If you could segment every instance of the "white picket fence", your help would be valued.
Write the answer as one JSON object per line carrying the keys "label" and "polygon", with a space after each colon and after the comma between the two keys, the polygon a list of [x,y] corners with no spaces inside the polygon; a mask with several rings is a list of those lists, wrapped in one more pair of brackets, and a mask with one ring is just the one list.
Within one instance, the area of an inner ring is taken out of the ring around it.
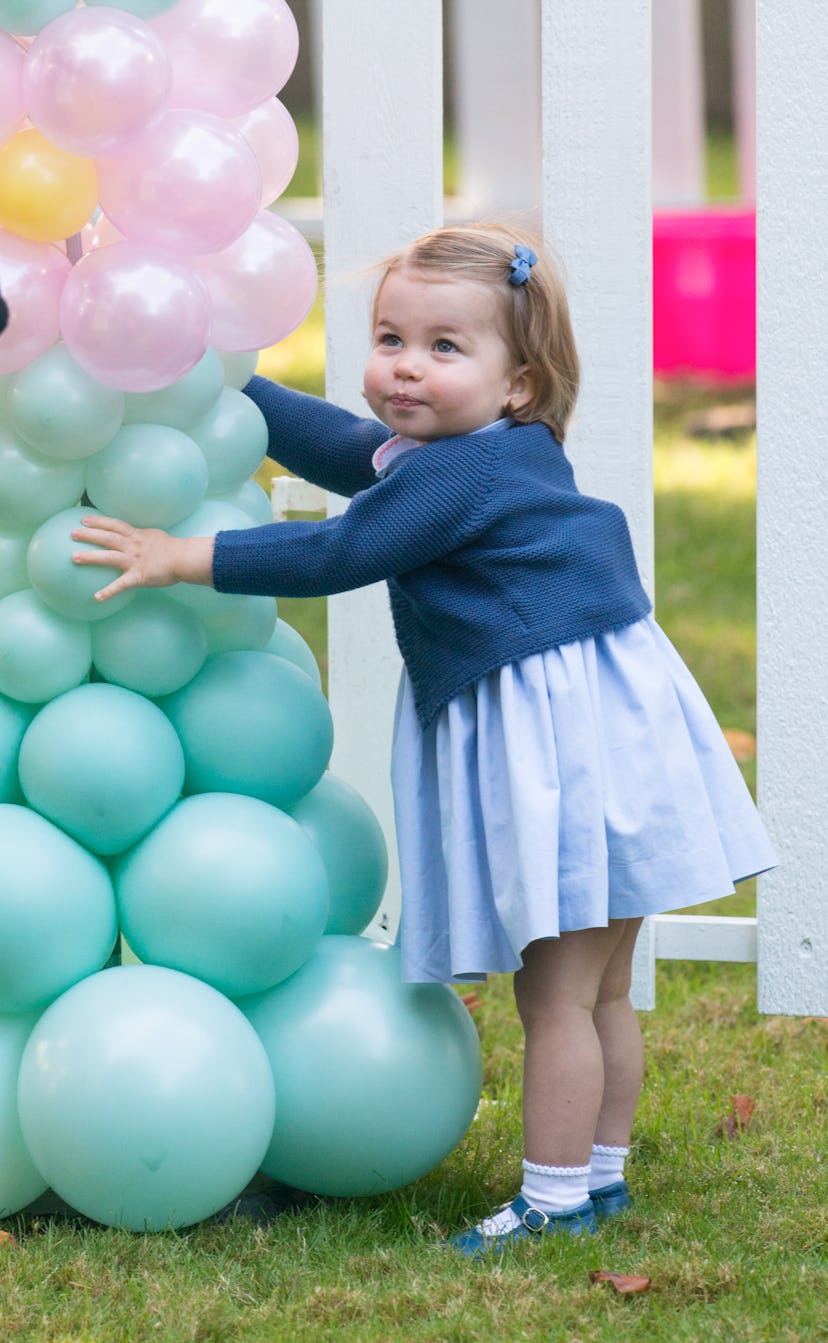
{"label": "white picket fence", "polygon": [[[820,422],[828,385],[824,227],[828,214],[828,14],[822,0],[732,0],[743,36],[756,4],[758,261],[758,709],[759,805],[782,860],[779,869],[760,880],[758,919],[659,916],[646,922],[636,953],[635,1003],[653,1007],[656,957],[758,962],[758,1007],[773,1013],[828,1015],[828,635],[825,617],[828,565],[828,460]],[[697,0],[651,0],[572,0],[452,0],[458,39],[457,77],[466,89],[469,154],[455,211],[477,217],[509,202],[536,213],[565,266],[584,372],[577,421],[568,444],[582,490],[617,500],[630,521],[644,582],[653,591],[651,295],[651,45],[654,21],[680,45]],[[317,0],[316,21],[321,53],[328,396],[362,413],[361,376],[368,335],[366,270],[382,255],[442,222],[442,0]],[[329,606],[330,699],[337,731],[332,768],[359,788],[383,822],[396,871],[388,766],[393,706],[399,668],[384,585],[331,599]],[[755,64],[744,38],[739,42],[742,142]],[[380,930],[394,933],[400,894],[392,879],[381,911]],[[695,170],[692,143],[682,172],[685,189]],[[486,107],[490,140],[481,146],[479,128]],[[695,96],[691,79],[684,96],[688,107]],[[329,495],[330,513],[345,502]]]}

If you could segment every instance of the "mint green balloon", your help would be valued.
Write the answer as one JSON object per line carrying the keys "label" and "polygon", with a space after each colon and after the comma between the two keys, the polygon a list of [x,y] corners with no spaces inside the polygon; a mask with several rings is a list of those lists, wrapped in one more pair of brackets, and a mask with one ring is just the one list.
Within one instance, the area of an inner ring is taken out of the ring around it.
{"label": "mint green balloon", "polygon": [[115,885],[121,927],[129,945],[142,961],[164,965],[197,976],[231,997],[259,992],[292,975],[313,951],[324,930],[328,912],[328,879],[321,856],[303,828],[281,811],[257,799],[228,793],[205,793],[183,799],[115,866]]}
{"label": "mint green balloon", "polygon": [[209,654],[237,650],[259,650],[265,647],[272,635],[277,622],[277,606],[273,597],[247,596],[231,609],[203,617],[207,636]]}
{"label": "mint green balloon", "polygon": [[388,866],[387,850],[381,826],[370,806],[355,789],[327,770],[314,788],[289,811],[318,849],[327,871],[330,889],[330,909],[325,933],[359,934],[364,930],[377,912],[387,880]]}
{"label": "mint green balloon", "polygon": [[31,531],[17,532],[0,532],[0,598],[29,585],[26,559],[28,546],[31,536]]}
{"label": "mint green balloon", "polygon": [[208,478],[208,467],[202,450],[187,433],[164,424],[127,424],[122,427],[111,440],[87,465],[86,490],[95,507],[105,514],[123,519],[138,527],[168,528],[190,516],[204,499]]}
{"label": "mint green balloon", "polygon": [[480,1046],[473,1022],[457,994],[445,984],[402,984],[399,949],[358,937],[325,936],[310,959],[285,983],[240,1004],[263,1041],[272,1067],[278,1099],[274,1131],[261,1169],[277,1181],[318,1194],[348,1197],[383,1193],[418,1179],[440,1163],[462,1139],[478,1106],[482,1075]]}
{"label": "mint green balloon", "polygon": [[98,547],[83,545],[72,539],[72,531],[80,525],[85,517],[95,516],[93,508],[72,508],[56,513],[40,526],[31,539],[27,554],[27,568],[31,585],[44,602],[59,614],[76,621],[95,621],[107,618],[134,600],[135,590],[127,590],[103,602],[96,601],[94,594],[114,579],[120,571],[116,567],[95,565],[87,566],[76,565],[71,556],[83,550],[100,551]]}
{"label": "mint green balloon", "polygon": [[22,803],[24,799],[19,784],[17,765],[20,745],[27,728],[35,711],[31,705],[0,695],[0,803]]}
{"label": "mint green balloon", "polygon": [[56,512],[77,503],[84,492],[85,464],[79,461],[60,462],[42,457],[23,443],[8,426],[0,425],[0,528],[4,531],[18,531],[35,528]]}
{"label": "mint green balloon", "polygon": [[126,423],[149,423],[162,424],[185,430],[206,414],[218,399],[224,386],[224,367],[216,351],[209,348],[195,366],[176,382],[156,392],[126,393],[124,418]]}
{"label": "mint green balloon", "polygon": [[224,369],[226,386],[240,390],[244,388],[256,371],[259,356],[257,351],[251,352],[222,352],[220,356]]}
{"label": "mint green balloon", "polygon": [[207,655],[207,635],[204,622],[197,614],[163,593],[141,589],[125,609],[91,626],[92,658],[96,670],[103,679],[150,697],[165,696],[185,686],[201,668]]}
{"label": "mint green balloon", "polygon": [[29,808],[5,803],[0,806],[0,922],[0,1013],[29,1011],[42,1008],[75,982],[99,969],[109,958],[117,933],[116,909],[111,879],[104,865],[55,825]]}
{"label": "mint green balloon", "polygon": [[78,459],[90,457],[104,447],[120,429],[124,412],[124,393],[102,384],[80,367],[63,344],[58,344],[16,374],[10,383],[7,398],[7,415],[12,429],[32,448],[46,457],[58,459]]}
{"label": "mint green balloon", "polygon": [[[251,526],[250,517],[240,509],[214,499],[208,498],[187,518],[169,529],[172,535],[181,537],[200,536],[214,536],[218,531],[246,529]],[[178,583],[168,589],[171,596],[202,615],[217,614],[243,602],[242,594],[221,593],[209,586],[187,583]]]}
{"label": "mint green balloon", "polygon": [[0,0],[0,28],[17,36],[27,36],[36,34],[55,18],[73,8],[76,0]]}
{"label": "mint green balloon", "polygon": [[91,631],[87,623],[66,618],[47,606],[30,587],[8,595],[0,601],[0,693],[25,703],[43,703],[81,684],[88,675],[92,660]]}
{"label": "mint green balloon", "polygon": [[245,482],[237,489],[226,492],[220,492],[210,496],[220,502],[224,502],[242,510],[249,516],[251,522],[256,525],[267,525],[273,522],[273,511],[269,496],[256,480],[251,479]]}
{"label": "mint green balloon", "polygon": [[208,491],[212,494],[230,491],[238,487],[258,469],[267,453],[268,431],[264,416],[256,404],[242,392],[232,388],[225,388],[218,400],[208,413],[190,428],[191,435],[201,448],[206,458],[209,472]]}
{"label": "mint green balloon", "polygon": [[281,618],[277,620],[273,634],[263,650],[292,662],[307,674],[313,681],[317,687],[321,688],[321,674],[314,655],[309,645],[293,627]]}
{"label": "mint green balloon", "polygon": [[184,759],[181,745],[167,718],[152,702],[134,692],[104,683],[85,684],[51,701],[34,717],[21,743],[18,765],[20,784],[29,805],[58,825],[95,853],[106,855],[118,854],[139,840],[170,809],[180,795],[184,774]]}
{"label": "mint green balloon", "polygon": [[175,728],[184,749],[186,764],[185,792],[232,792],[250,795],[284,809],[291,807],[317,783],[328,763],[333,743],[333,728],[330,710],[323,696],[306,675],[289,662],[261,651],[231,651],[213,656],[186,687],[159,702]]}
{"label": "mint green balloon", "polygon": [[21,1127],[27,1147],[50,1187],[77,1211],[101,1223],[142,1231],[160,1231],[199,1222],[236,1197],[255,1174],[272,1130],[275,1107],[273,1079],[263,1047],[241,1011],[213,988],[181,973],[158,966],[132,965],[109,968],[72,987],[43,1014],[30,1036],[20,1067],[19,1106]]}
{"label": "mint green balloon", "polygon": [[0,1218],[5,1218],[25,1207],[44,1192],[48,1186],[35,1166],[24,1141],[19,1118],[17,1098],[19,1073],[24,1050],[32,1030],[38,1019],[39,1013],[0,1015]]}

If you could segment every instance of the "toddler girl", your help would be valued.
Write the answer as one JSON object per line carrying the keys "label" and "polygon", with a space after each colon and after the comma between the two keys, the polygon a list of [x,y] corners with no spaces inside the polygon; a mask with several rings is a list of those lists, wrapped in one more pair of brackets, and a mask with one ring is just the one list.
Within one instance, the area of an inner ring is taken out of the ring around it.
{"label": "toddler girl", "polygon": [[403,892],[400,938],[406,980],[459,981],[510,971],[525,1038],[523,1184],[513,1202],[450,1242],[467,1256],[496,1252],[522,1237],[589,1231],[630,1204],[623,1168],[642,1077],[641,1039],[628,994],[633,946],[642,916],[717,898],[776,860],[734,759],[697,685],[656,623],[638,576],[625,518],[615,505],[579,494],[562,445],[577,394],[578,364],[563,286],[539,244],[507,226],[489,224],[436,230],[386,262],[376,297],[363,392],[377,419],[363,418],[254,376],[246,390],[267,418],[272,453],[290,470],[352,500],[345,513],[319,522],[287,522],[188,540],[98,517],[73,534],[103,549],[76,555],[77,562],[115,565],[123,572],[97,595],[102,600],[130,586],[198,582],[229,592],[297,596],[328,594],[386,579],[404,665],[395,724],[392,770]]}

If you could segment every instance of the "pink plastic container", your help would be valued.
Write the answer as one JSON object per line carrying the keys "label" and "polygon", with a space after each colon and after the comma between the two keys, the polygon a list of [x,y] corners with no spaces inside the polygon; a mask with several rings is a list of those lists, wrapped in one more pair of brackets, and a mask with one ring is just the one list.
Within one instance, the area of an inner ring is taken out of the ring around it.
{"label": "pink plastic container", "polygon": [[653,219],[653,282],[654,370],[657,377],[672,378],[685,377],[723,382],[749,380],[755,378],[755,212],[707,209],[688,213],[657,212]]}

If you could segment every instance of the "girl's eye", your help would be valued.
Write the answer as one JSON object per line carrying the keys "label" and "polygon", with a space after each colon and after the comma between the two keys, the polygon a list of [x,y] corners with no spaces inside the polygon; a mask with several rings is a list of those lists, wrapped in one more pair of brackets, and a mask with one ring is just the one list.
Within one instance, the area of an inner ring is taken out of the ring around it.
{"label": "girl's eye", "polygon": [[379,344],[383,346],[394,348],[402,346],[402,341],[400,337],[390,332],[385,332],[379,338]]}
{"label": "girl's eye", "polygon": [[455,352],[457,348],[453,341],[446,339],[441,339],[435,342],[435,350],[439,353],[443,354]]}

